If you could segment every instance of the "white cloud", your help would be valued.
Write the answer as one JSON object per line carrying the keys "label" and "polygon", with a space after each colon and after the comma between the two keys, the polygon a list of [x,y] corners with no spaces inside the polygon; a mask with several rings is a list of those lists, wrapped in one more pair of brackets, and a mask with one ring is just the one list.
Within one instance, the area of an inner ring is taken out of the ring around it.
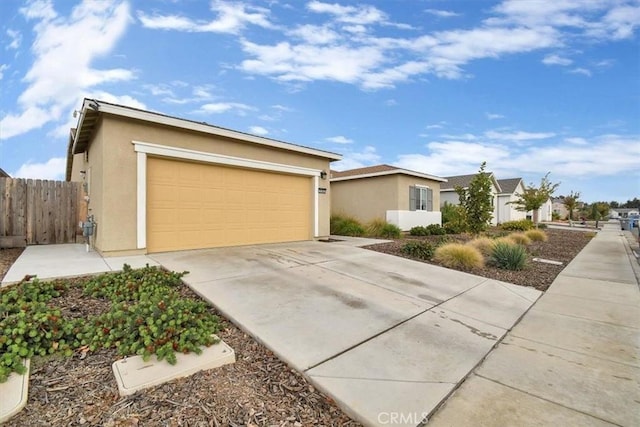
{"label": "white cloud", "polygon": [[0,126],[3,130],[0,138],[6,139],[40,127],[47,123],[59,120],[87,91],[106,83],[134,79],[134,73],[124,69],[94,69],[91,65],[95,59],[110,52],[124,33],[129,21],[129,9],[127,3],[114,1],[88,2],[81,3],[74,7],[68,17],[57,16],[50,1],[37,1],[28,3],[20,12],[28,19],[37,21],[34,26],[35,40],[31,48],[34,58],[33,63],[23,79],[27,86],[18,99],[17,104],[21,107],[21,112],[9,112],[0,122]]}
{"label": "white cloud", "polygon": [[386,20],[387,18],[386,14],[373,6],[366,5],[350,6],[343,6],[336,3],[330,4],[314,0],[307,4],[307,8],[313,12],[320,13],[326,13],[334,16],[337,21],[350,24],[363,25],[382,22]]}
{"label": "white cloud", "polygon": [[326,138],[326,142],[327,141],[340,144],[350,144],[354,142],[353,140],[344,136],[340,135],[336,136]]}
{"label": "white cloud", "polygon": [[467,133],[463,134],[456,135],[452,134],[443,134],[439,136],[441,137],[450,140],[472,141],[476,140],[479,138],[475,135],[470,133]]}
{"label": "white cloud", "polygon": [[9,39],[10,39],[10,43],[6,46],[6,49],[17,49],[20,47],[22,40],[22,36],[20,32],[15,30],[7,29],[6,33]]}
{"label": "white cloud", "polygon": [[208,103],[201,106],[198,112],[202,113],[219,114],[234,111],[239,115],[246,115],[246,111],[255,110],[255,108],[248,105],[242,103],[226,102],[218,102],[216,103]]}
{"label": "white cloud", "polygon": [[505,116],[501,114],[487,112],[485,114],[488,120],[492,120],[501,119],[505,118]]}
{"label": "white cloud", "polygon": [[579,74],[584,75],[588,77],[591,77],[592,74],[591,71],[585,68],[579,67],[573,69],[568,71],[570,73],[575,74]]}
{"label": "white cloud", "polygon": [[336,32],[325,25],[320,26],[318,25],[301,25],[288,32],[292,36],[298,37],[311,44],[325,44],[332,43],[340,37]]}
{"label": "white cloud", "polygon": [[629,135],[606,134],[590,138],[568,138],[545,145],[523,146],[511,144],[482,141],[466,142],[468,141],[428,142],[425,153],[412,153],[399,155],[395,164],[401,167],[442,176],[466,174],[476,172],[482,161],[487,161],[487,168],[500,177],[519,176],[526,174],[543,175],[549,171],[558,179],[567,178],[613,176],[623,174],[636,174],[640,167],[640,135]]}
{"label": "white cloud", "polygon": [[572,64],[573,62],[572,60],[568,58],[562,57],[556,54],[552,54],[545,56],[542,61],[545,65],[554,65],[567,66]]}
{"label": "white cloud", "polygon": [[266,128],[259,126],[252,126],[249,128],[249,132],[253,134],[262,136],[265,135],[269,134],[269,132]]}
{"label": "white cloud", "polygon": [[209,32],[237,34],[249,24],[265,28],[273,27],[268,18],[269,13],[268,9],[253,6],[238,2],[230,2],[218,0],[213,0],[210,5],[210,10],[216,14],[216,18],[210,21],[196,20],[182,16],[176,15],[148,15],[142,11],[138,11],[138,18],[144,27],[152,29],[171,30],[194,32]]}
{"label": "white cloud", "polygon": [[331,169],[338,171],[346,170],[368,166],[374,165],[380,163],[381,156],[377,152],[375,147],[371,146],[366,146],[360,151],[347,150],[343,155],[343,159],[337,162],[331,164]]}
{"label": "white cloud", "polygon": [[457,13],[452,11],[435,9],[426,9],[425,12],[427,13],[435,16],[444,18],[453,17],[455,17],[461,15]]}
{"label": "white cloud", "polygon": [[568,137],[570,138],[565,138],[564,141],[570,144],[577,145],[588,145],[588,143],[584,138],[578,137]]}
{"label": "white cloud", "polygon": [[429,129],[441,129],[445,127],[446,124],[447,126],[447,122],[443,121],[441,121],[441,122],[428,125],[424,128]]}
{"label": "white cloud", "polygon": [[0,64],[0,80],[2,80],[4,76],[4,70],[5,72],[8,68],[9,70],[9,65],[5,64]]}
{"label": "white cloud", "polygon": [[522,131],[512,132],[486,131],[484,135],[488,138],[493,140],[510,141],[519,141],[536,140],[547,139],[552,137],[557,134],[550,132],[526,132]]}
{"label": "white cloud", "polygon": [[33,163],[30,161],[20,166],[18,170],[11,174],[15,178],[44,179],[45,180],[58,180],[63,179],[66,169],[66,158],[62,157],[54,157],[43,163]]}

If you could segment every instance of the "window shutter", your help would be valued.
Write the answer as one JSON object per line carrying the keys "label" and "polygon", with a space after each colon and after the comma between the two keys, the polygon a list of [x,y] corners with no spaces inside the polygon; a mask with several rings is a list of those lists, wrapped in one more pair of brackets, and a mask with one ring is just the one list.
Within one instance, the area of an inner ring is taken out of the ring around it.
{"label": "window shutter", "polygon": [[427,188],[427,211],[433,211],[433,190],[429,188]]}
{"label": "window shutter", "polygon": [[417,188],[415,186],[411,186],[409,187],[410,193],[410,211],[415,211],[416,209],[416,192]]}

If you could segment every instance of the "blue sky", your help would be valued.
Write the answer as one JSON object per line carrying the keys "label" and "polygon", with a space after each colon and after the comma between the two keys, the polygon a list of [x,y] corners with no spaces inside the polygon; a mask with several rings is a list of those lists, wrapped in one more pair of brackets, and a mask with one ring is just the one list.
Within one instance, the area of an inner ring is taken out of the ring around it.
{"label": "blue sky", "polygon": [[173,1],[169,0],[31,1],[2,0],[0,8],[0,167],[16,177],[63,179],[69,127],[75,127],[74,113],[84,96],[155,111],[343,154],[345,159],[333,165],[337,170],[386,163],[441,176],[474,173],[483,160],[499,178],[521,177],[535,184],[549,171],[552,182],[562,182],[557,195],[580,190],[583,201],[623,201],[640,195],[640,0],[556,0],[480,1],[398,0],[376,1]]}

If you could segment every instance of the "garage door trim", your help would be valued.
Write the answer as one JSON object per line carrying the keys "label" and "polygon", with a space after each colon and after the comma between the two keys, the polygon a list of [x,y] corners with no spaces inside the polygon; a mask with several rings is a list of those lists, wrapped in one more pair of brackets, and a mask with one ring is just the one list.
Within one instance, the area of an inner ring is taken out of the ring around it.
{"label": "garage door trim", "polygon": [[148,154],[167,158],[189,160],[213,164],[293,174],[313,177],[313,184],[314,204],[313,208],[314,216],[314,237],[318,237],[319,223],[319,202],[318,198],[319,178],[322,171],[314,169],[236,157],[229,156],[162,145],[133,140],[132,143],[137,154],[137,249],[143,249],[147,247],[146,225],[147,207],[147,175],[146,171]]}

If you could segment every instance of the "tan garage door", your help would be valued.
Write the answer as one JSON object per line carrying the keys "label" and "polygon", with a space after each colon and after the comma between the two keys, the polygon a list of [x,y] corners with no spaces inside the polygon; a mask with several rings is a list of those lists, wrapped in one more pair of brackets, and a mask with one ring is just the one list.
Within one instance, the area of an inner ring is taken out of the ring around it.
{"label": "tan garage door", "polygon": [[264,243],[306,240],[312,238],[311,229],[311,178],[291,175],[164,159],[149,157],[147,164],[147,251],[154,252]]}

